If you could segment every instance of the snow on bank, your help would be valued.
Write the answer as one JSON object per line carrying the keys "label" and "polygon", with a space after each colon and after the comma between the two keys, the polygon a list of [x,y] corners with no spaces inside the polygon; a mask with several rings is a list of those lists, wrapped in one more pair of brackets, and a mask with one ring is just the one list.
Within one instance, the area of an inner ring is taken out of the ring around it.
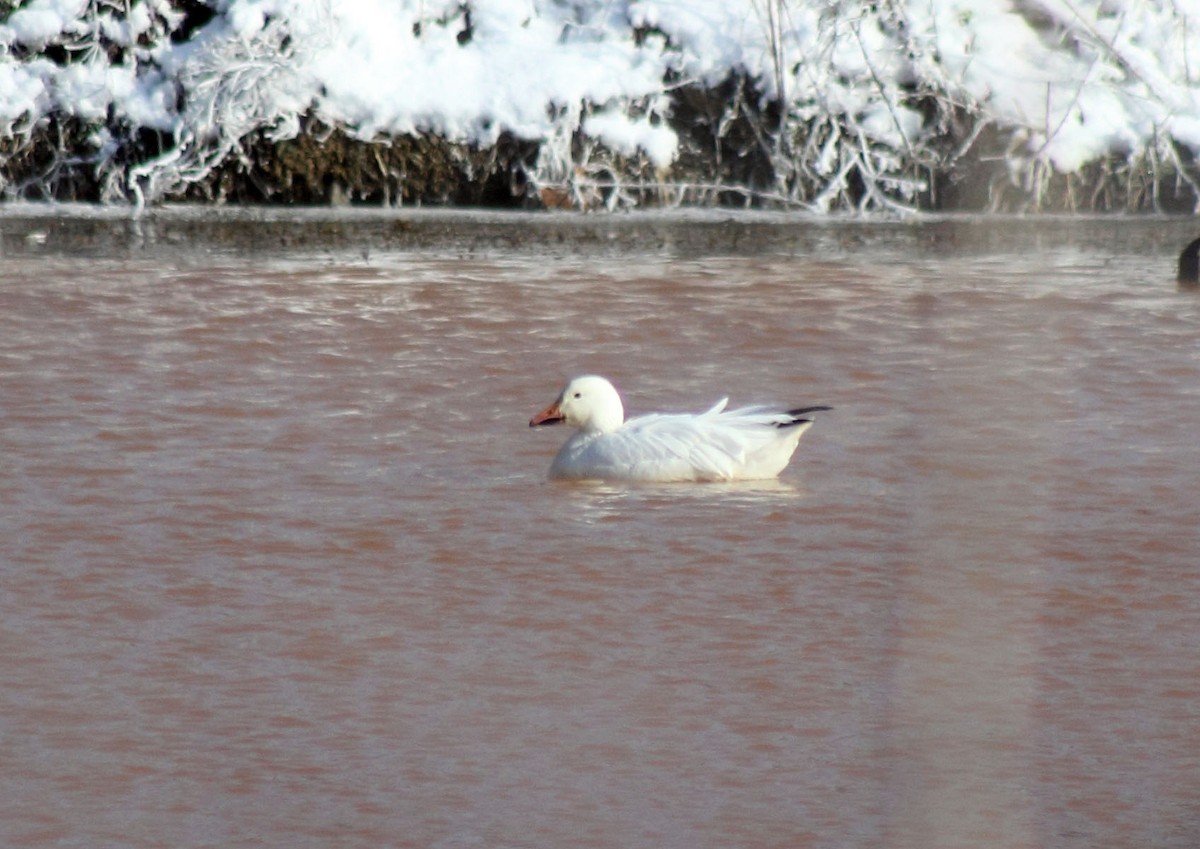
{"label": "snow on bank", "polygon": [[[573,140],[582,134],[625,156],[642,156],[661,172],[678,156],[681,140],[670,126],[673,90],[691,84],[713,86],[737,73],[755,81],[758,95],[787,103],[775,149],[780,194],[819,210],[838,204],[853,171],[867,186],[868,207],[910,202],[921,187],[917,166],[945,160],[945,115],[954,110],[1010,135],[1009,163],[1013,173],[1073,172],[1103,156],[1153,153],[1166,161],[1179,154],[1169,140],[1200,153],[1200,5],[1193,0],[895,0],[874,4],[832,0],[211,0],[212,18],[183,35],[184,15],[166,0],[29,0],[0,23],[0,139],[20,140],[53,115],[78,117],[90,128],[91,155],[109,200],[154,201],[175,193],[236,152],[242,137],[259,130],[278,140],[296,135],[306,113],[367,140],[399,134],[434,133],[451,141],[489,145],[505,133],[542,143],[532,179],[561,179],[586,167]],[[131,157],[140,127],[167,135],[167,152]]]}

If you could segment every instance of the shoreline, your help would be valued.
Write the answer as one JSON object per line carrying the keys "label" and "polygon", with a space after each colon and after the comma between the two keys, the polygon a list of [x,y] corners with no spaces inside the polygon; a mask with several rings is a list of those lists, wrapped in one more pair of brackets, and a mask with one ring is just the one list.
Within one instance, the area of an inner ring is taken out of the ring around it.
{"label": "shoreline", "polygon": [[359,254],[409,252],[485,255],[524,252],[589,255],[646,254],[691,258],[769,253],[845,255],[878,242],[895,242],[932,255],[955,253],[989,253],[1020,237],[1051,248],[1073,244],[1098,249],[1143,246],[1147,254],[1175,256],[1200,230],[1195,216],[1146,213],[1061,214],[920,213],[901,217],[817,215],[799,212],[689,208],[636,210],[610,213],[434,207],[322,207],[167,205],[143,209],[75,203],[9,203],[0,203],[0,257],[27,257],[83,254],[99,258],[220,253],[239,257],[281,252],[301,255],[339,253]]}

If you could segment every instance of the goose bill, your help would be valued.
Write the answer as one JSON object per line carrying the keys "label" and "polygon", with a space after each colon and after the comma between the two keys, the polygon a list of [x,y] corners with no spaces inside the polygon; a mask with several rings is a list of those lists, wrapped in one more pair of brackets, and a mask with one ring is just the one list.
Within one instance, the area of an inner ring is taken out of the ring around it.
{"label": "goose bill", "polygon": [[560,409],[559,402],[556,401],[545,409],[534,416],[530,421],[529,426],[532,427],[562,423],[565,419]]}

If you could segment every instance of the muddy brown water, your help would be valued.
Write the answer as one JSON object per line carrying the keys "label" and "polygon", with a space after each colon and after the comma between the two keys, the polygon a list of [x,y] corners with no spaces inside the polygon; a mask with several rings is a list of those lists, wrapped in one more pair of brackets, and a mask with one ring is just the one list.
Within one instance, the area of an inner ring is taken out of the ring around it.
{"label": "muddy brown water", "polygon": [[[1200,295],[1175,289],[1172,257],[1194,228],[1185,221],[944,221],[907,226],[736,219],[567,220],[558,238],[519,218],[436,218],[458,235],[421,241],[386,216],[299,236],[307,220],[235,221],[236,237],[212,238],[201,217],[102,233],[49,216],[0,224],[0,843],[9,847],[863,847],[1197,847],[1200,827]],[[701,409],[718,399],[829,405],[778,482],[728,485],[557,484],[544,477],[564,432],[525,426],[570,375],[588,370],[611,376],[632,411]]]}

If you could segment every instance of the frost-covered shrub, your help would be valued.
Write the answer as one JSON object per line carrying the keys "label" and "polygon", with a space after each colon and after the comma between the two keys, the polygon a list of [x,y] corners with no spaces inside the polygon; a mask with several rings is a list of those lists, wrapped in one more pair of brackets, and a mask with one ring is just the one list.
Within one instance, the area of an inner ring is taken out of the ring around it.
{"label": "frost-covered shrub", "polygon": [[[936,206],[949,194],[983,207],[1160,203],[1164,188],[1197,197],[1192,161],[1200,144],[1200,26],[1189,4],[1131,0],[717,0],[27,0],[0,4],[0,189],[7,197],[86,197],[143,203],[184,196],[219,172],[261,173],[254,160],[313,126],[334,128],[345,142],[384,147],[400,139],[435,139],[469,173],[483,162],[517,170],[512,182],[548,203],[619,206],[639,203],[746,202],[829,210],[881,210]],[[518,156],[477,157],[502,139],[513,140]],[[412,197],[401,187],[384,188],[382,198]]]}
{"label": "frost-covered shrub", "polygon": [[0,187],[9,195],[52,197],[72,193],[72,187],[95,180],[83,173],[85,169],[113,155],[113,137],[167,129],[172,123],[174,92],[153,84],[159,54],[186,17],[163,0],[133,4],[116,0],[30,0],[0,16],[0,143],[6,167],[0,173]]}

